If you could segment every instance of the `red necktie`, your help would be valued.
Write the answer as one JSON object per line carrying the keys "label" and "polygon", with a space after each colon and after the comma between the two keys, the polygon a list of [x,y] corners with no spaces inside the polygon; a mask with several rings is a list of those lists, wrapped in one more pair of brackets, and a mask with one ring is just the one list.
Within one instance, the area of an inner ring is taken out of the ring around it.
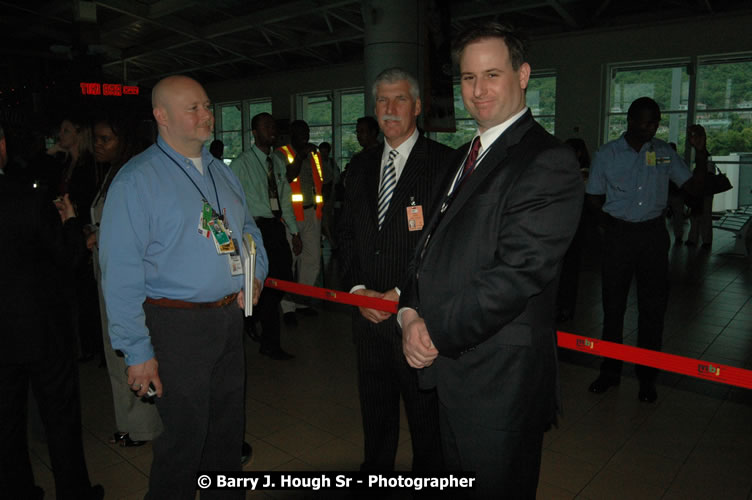
{"label": "red necktie", "polygon": [[480,146],[480,137],[476,136],[473,141],[470,152],[460,175],[457,179],[452,193],[456,192],[464,183],[465,181],[473,171],[478,155]]}
{"label": "red necktie", "polygon": [[480,140],[479,136],[475,137],[471,146],[470,153],[466,161],[465,165],[463,169],[462,177],[465,177],[472,173],[473,168],[478,156],[480,145]]}

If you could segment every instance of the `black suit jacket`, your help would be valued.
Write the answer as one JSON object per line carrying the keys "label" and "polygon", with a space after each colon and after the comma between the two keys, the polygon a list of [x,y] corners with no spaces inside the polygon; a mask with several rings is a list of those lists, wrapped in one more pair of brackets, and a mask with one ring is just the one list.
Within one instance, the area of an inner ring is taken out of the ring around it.
{"label": "black suit jacket", "polygon": [[394,191],[382,228],[378,229],[377,212],[377,202],[383,148],[363,152],[352,159],[348,172],[344,211],[339,240],[342,270],[346,289],[361,283],[370,289],[382,292],[400,285],[416,245],[424,231],[408,231],[406,208],[413,202],[417,205],[422,205],[425,223],[431,215],[431,207],[439,196],[445,170],[444,166],[447,155],[453,154],[454,150],[420,135],[410,154]]}
{"label": "black suit jacket", "polygon": [[20,363],[37,361],[51,357],[74,356],[76,352],[76,340],[71,326],[73,285],[73,267],[80,262],[86,250],[80,222],[75,217],[62,225],[56,209],[44,190],[32,190],[23,183],[16,183],[0,174],[0,239],[0,328],[1,344],[6,355],[0,363]]}
{"label": "black suit jacket", "polygon": [[[536,123],[528,111],[493,143],[477,168],[467,180],[443,216],[439,214],[429,224],[411,264],[400,305],[415,308],[426,323],[429,334],[440,355],[427,371],[436,382],[440,400],[449,410],[470,408],[476,424],[499,429],[526,430],[545,428],[555,419],[558,400],[558,381],[554,311],[560,263],[576,230],[582,205],[584,189],[575,155]],[[443,188],[447,189],[460,164],[454,164]]]}

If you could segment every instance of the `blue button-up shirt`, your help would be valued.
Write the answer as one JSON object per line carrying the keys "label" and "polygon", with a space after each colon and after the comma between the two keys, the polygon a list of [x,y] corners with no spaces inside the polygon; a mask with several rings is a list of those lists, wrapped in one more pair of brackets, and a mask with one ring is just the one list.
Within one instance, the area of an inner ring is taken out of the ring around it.
{"label": "blue button-up shirt", "polygon": [[[669,179],[681,187],[691,176],[691,172],[683,161],[666,142],[655,138],[643,145],[639,152],[633,149],[622,135],[619,139],[606,143],[596,152],[591,166],[586,192],[593,195],[607,195],[603,210],[613,217],[630,222],[637,222],[649,220],[661,216],[667,204]],[[653,153],[655,157],[654,165],[650,165],[648,159],[652,162]]]}
{"label": "blue button-up shirt", "polygon": [[201,152],[204,174],[200,173],[191,160],[175,151],[160,137],[157,143],[129,161],[116,176],[109,188],[102,219],[99,240],[99,259],[102,270],[102,286],[109,322],[109,332],[114,349],[123,351],[128,366],[143,363],[154,356],[142,306],[146,297],[175,299],[193,302],[209,302],[218,300],[243,288],[244,276],[232,276],[228,256],[218,254],[213,239],[198,233],[204,195],[216,212],[226,211],[226,220],[234,238],[241,244],[241,235],[246,232],[252,235],[257,245],[255,277],[263,282],[267,274],[268,262],[260,232],[247,210],[243,191],[239,181],[226,165],[215,159],[204,147]]}

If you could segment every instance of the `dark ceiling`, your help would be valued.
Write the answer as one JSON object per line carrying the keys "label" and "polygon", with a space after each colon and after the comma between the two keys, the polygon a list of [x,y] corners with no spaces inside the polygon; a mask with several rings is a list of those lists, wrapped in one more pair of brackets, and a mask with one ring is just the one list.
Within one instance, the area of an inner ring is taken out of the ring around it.
{"label": "dark ceiling", "polygon": [[[42,1],[38,0],[0,1],[0,37],[0,93],[11,87],[46,87],[56,81],[109,81],[150,86],[160,77],[178,72],[191,74],[202,82],[264,74],[303,66],[324,65],[357,61],[362,58],[364,33],[363,12],[371,2],[348,0],[64,0]],[[457,0],[449,2],[453,31],[479,19],[501,18],[525,29],[534,37],[552,34],[658,22],[675,19],[729,14],[752,10],[752,1],[743,0]]]}

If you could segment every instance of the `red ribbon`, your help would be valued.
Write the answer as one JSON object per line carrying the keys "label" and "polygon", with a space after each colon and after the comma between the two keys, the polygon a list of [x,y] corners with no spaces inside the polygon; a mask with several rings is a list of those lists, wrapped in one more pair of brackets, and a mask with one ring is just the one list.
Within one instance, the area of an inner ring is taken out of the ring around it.
{"label": "red ribbon", "polygon": [[[662,370],[729,385],[752,389],[752,370],[744,369],[637,347],[585,337],[557,330],[558,346],[585,353],[652,367]],[[275,279],[267,278],[265,286],[291,293],[354,306],[371,308],[396,314],[398,308],[398,302],[332,290]]]}

